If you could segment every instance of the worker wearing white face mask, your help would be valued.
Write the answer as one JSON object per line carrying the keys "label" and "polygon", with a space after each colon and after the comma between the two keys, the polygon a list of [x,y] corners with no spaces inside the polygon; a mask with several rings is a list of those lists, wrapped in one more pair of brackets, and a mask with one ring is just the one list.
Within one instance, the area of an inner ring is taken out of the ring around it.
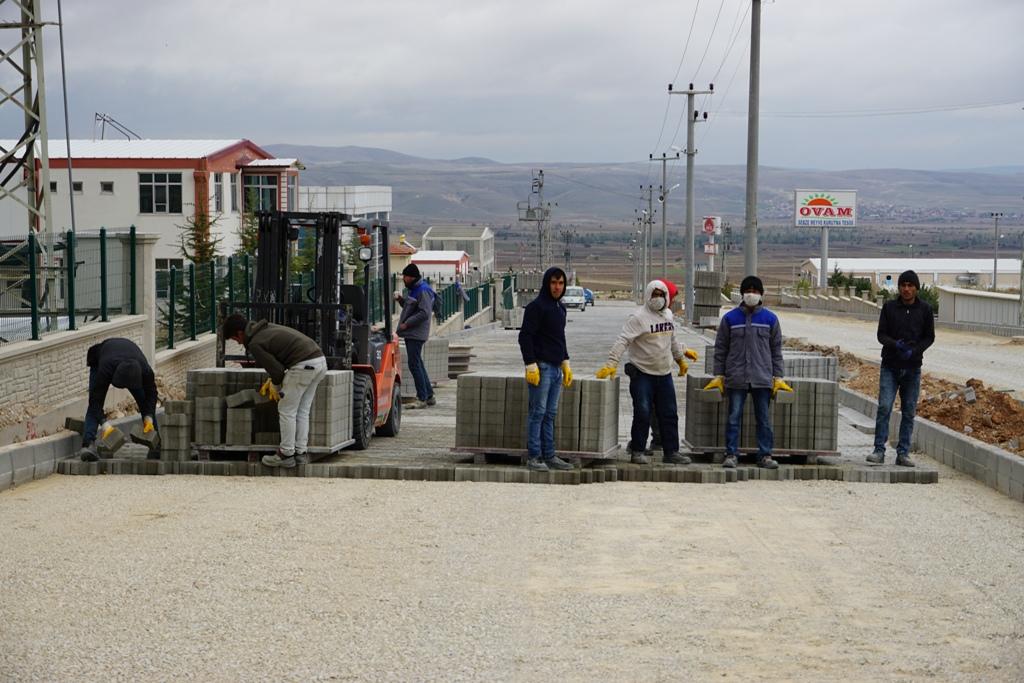
{"label": "worker wearing white face mask", "polygon": [[678,420],[676,397],[672,374],[673,366],[678,367],[678,375],[685,375],[688,368],[687,357],[695,361],[698,355],[691,349],[683,349],[676,337],[674,319],[668,305],[668,286],[660,280],[653,280],[645,287],[644,304],[629,316],[621,333],[610,350],[608,362],[595,375],[600,379],[615,377],[622,354],[628,349],[630,361],[637,370],[631,375],[630,392],[633,402],[633,418],[629,448],[632,463],[647,465],[650,461],[644,453],[653,410],[660,426],[664,463],[669,464],[690,464],[690,458],[679,453]]}
{"label": "worker wearing white face mask", "polygon": [[723,316],[716,334],[714,362],[715,378],[705,386],[705,390],[717,390],[727,394],[729,410],[726,431],[726,450],[723,467],[736,468],[739,452],[739,436],[744,404],[748,394],[752,395],[757,426],[758,466],[770,469],[779,467],[772,457],[773,431],[769,413],[769,402],[778,390],[793,391],[782,379],[784,375],[781,328],[777,316],[762,305],[764,288],[760,279],[753,275],[745,277],[740,286],[743,303]]}

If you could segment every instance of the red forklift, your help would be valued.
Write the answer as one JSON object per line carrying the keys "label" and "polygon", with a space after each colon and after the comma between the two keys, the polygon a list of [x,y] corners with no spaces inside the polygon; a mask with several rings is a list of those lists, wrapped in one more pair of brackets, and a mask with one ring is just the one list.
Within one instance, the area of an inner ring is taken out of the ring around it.
{"label": "red forklift", "polygon": [[[318,342],[325,355],[330,370],[353,370],[353,449],[367,449],[373,435],[397,437],[401,423],[401,354],[399,340],[392,327],[387,221],[354,221],[347,214],[336,212],[304,212],[268,211],[257,213],[258,231],[255,273],[250,300],[225,302],[221,316],[243,311],[250,320],[263,320],[292,327]],[[315,261],[310,284],[292,285],[291,262],[301,238],[303,245],[312,245]],[[344,239],[349,232],[358,236],[358,259],[362,266],[362,284],[343,284],[345,274]],[[224,339],[218,329],[218,367],[231,360],[251,366],[251,357],[225,355]]]}

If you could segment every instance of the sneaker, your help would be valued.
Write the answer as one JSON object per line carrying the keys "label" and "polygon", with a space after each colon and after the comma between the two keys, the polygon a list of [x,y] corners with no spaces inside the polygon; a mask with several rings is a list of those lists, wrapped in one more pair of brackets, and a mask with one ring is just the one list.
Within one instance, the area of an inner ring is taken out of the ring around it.
{"label": "sneaker", "polygon": [[896,458],[895,463],[897,466],[908,467],[912,468],[916,466],[914,462],[910,459],[908,455],[900,455],[898,454]]}
{"label": "sneaker", "polygon": [[297,465],[295,456],[288,456],[282,457],[282,455],[279,451],[278,453],[263,456],[261,460],[263,464],[269,467],[281,467],[287,469],[293,468]]}
{"label": "sneaker", "polygon": [[297,465],[307,465],[310,463],[308,453],[296,453],[294,457]]}
{"label": "sneaker", "polygon": [[552,456],[552,457],[545,459],[544,462],[549,469],[558,470],[570,470],[574,468],[572,464],[563,460],[557,456]]}
{"label": "sneaker", "polygon": [[95,445],[90,445],[88,446],[84,446],[79,452],[80,459],[84,462],[96,462],[99,458],[98,452]]}
{"label": "sneaker", "polygon": [[777,469],[779,466],[777,462],[769,455],[767,455],[762,457],[758,459],[757,465],[759,468],[768,469]]}
{"label": "sneaker", "polygon": [[683,455],[677,452],[667,454],[663,458],[663,464],[682,465],[686,465],[691,464],[692,460],[689,456]]}
{"label": "sneaker", "polygon": [[404,407],[409,410],[422,409],[426,408],[429,404],[425,401],[416,400]]}
{"label": "sneaker", "polygon": [[653,447],[649,447],[643,451],[643,454],[648,457],[653,457],[655,449]]}
{"label": "sneaker", "polygon": [[649,457],[642,452],[631,451],[631,457],[630,462],[633,464],[644,465],[648,465],[651,461]]}
{"label": "sneaker", "polygon": [[529,457],[527,463],[527,468],[531,470],[538,471],[549,471],[548,465],[545,461],[538,457]]}
{"label": "sneaker", "polygon": [[425,402],[427,406],[435,406],[436,404],[436,399],[434,395],[431,395]]}
{"label": "sneaker", "polygon": [[873,464],[884,464],[885,454],[883,451],[877,451],[866,457],[866,462]]}
{"label": "sneaker", "polygon": [[732,469],[736,468],[738,463],[738,459],[736,455],[732,454],[727,454],[724,459],[722,463],[722,467]]}

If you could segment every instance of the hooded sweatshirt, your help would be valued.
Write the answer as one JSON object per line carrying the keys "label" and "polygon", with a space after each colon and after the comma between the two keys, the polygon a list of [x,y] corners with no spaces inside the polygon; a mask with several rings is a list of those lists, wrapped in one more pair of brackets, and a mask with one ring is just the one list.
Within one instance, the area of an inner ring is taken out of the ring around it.
{"label": "hooded sweatshirt", "polygon": [[560,301],[561,295],[557,301],[550,295],[550,281],[555,274],[565,280],[564,270],[553,266],[544,273],[541,290],[537,297],[526,306],[518,339],[524,364],[544,362],[557,366],[569,358],[565,338],[566,310]]}
{"label": "hooded sweatshirt", "polygon": [[265,369],[274,383],[279,386],[283,383],[285,373],[287,369],[304,361],[322,357],[324,354],[316,342],[295,329],[261,320],[248,322],[244,333],[246,350],[251,354],[257,364]]}
{"label": "hooded sweatshirt", "polygon": [[[674,316],[668,306],[668,287],[662,280],[651,280],[644,289],[644,304],[631,313],[609,354],[609,365],[617,367],[623,352],[628,349],[631,363],[645,374],[661,376],[671,373],[676,361],[683,357],[683,350],[675,334]],[[656,288],[666,293],[666,306],[661,311],[653,312],[646,306]]]}
{"label": "hooded sweatshirt", "polygon": [[102,416],[104,403],[110,385],[112,384],[119,365],[125,361],[135,361],[141,370],[138,386],[121,387],[136,390],[141,389],[144,395],[144,402],[138,406],[142,415],[154,416],[158,397],[154,373],[141,349],[133,341],[123,338],[110,338],[89,348],[87,352],[87,366],[96,373],[91,376],[89,396],[89,408]]}

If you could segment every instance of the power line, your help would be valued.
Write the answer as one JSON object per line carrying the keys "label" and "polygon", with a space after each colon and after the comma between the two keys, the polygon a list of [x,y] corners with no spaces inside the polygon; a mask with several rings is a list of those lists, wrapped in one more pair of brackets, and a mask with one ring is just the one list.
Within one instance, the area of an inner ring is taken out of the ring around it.
{"label": "power line", "polygon": [[[886,109],[844,110],[815,112],[782,111],[778,112],[761,112],[761,116],[768,116],[776,118],[859,118],[910,115],[972,110],[1020,104],[1024,103],[1024,99],[1018,99],[979,103],[969,103],[945,105],[937,105],[926,107]],[[718,113],[725,115],[746,115],[746,112],[730,111],[724,110]]]}
{"label": "power line", "polygon": [[697,82],[697,77],[703,64],[710,46],[713,40],[725,2],[725,0],[721,0],[708,41],[700,61],[694,73],[693,82]]}
{"label": "power line", "polygon": [[606,193],[626,197],[630,199],[636,199],[636,194],[628,194],[615,190],[594,185],[565,176],[549,171],[545,172],[548,177],[554,177],[562,179],[566,181]]}

